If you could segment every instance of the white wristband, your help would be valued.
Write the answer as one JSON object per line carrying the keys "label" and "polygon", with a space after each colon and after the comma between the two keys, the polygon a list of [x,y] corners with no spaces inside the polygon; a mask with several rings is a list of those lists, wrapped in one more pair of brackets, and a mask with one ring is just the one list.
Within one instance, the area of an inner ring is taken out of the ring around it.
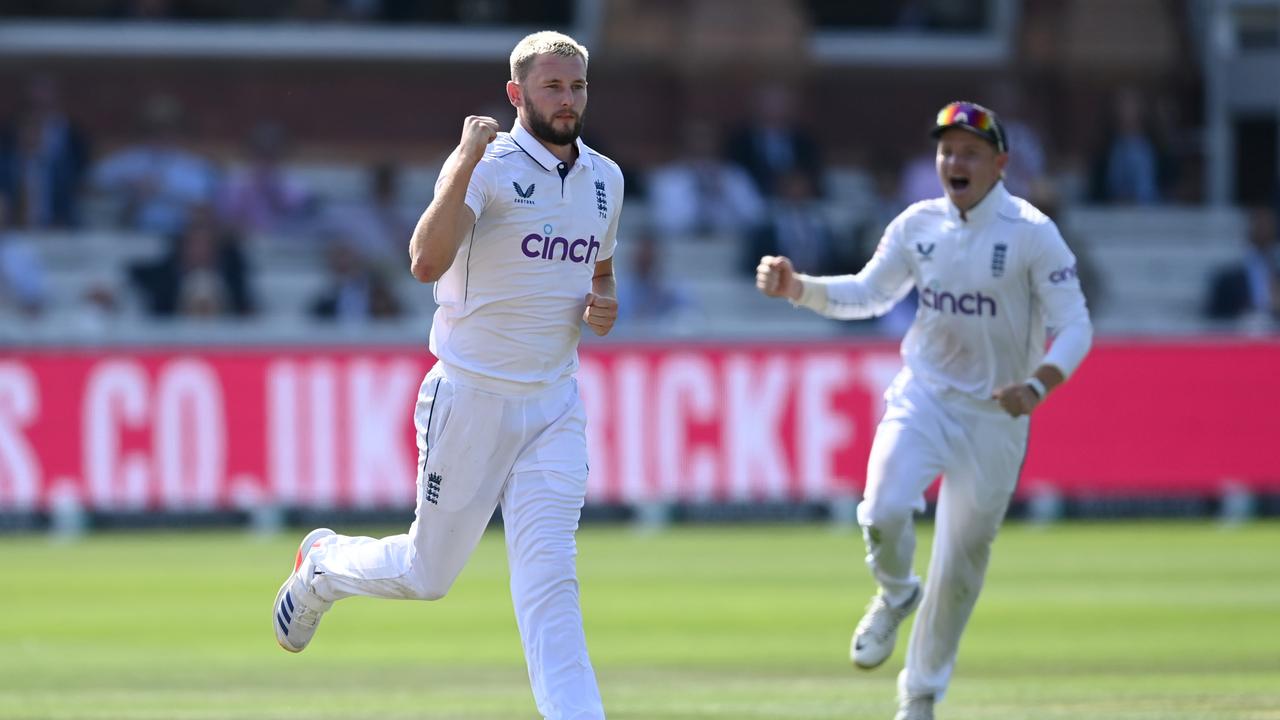
{"label": "white wristband", "polygon": [[1023,382],[1037,395],[1038,399],[1043,400],[1047,393],[1047,389],[1043,382],[1035,376],[1031,376]]}
{"label": "white wristband", "polygon": [[789,302],[795,307],[805,307],[820,313],[826,308],[828,302],[827,297],[826,286],[819,282],[814,281],[810,276],[797,273],[795,277],[801,283],[802,293],[799,299],[792,300],[788,298]]}

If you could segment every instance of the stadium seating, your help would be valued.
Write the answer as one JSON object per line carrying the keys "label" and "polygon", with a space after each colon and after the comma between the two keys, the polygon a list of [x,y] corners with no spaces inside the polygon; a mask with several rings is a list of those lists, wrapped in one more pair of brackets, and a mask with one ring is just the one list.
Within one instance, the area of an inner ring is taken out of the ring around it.
{"label": "stadium seating", "polygon": [[1242,214],[1234,209],[1155,207],[1112,209],[1080,207],[1071,212],[1063,229],[1070,241],[1086,254],[1102,285],[1102,297],[1093,309],[1094,325],[1099,332],[1133,334],[1165,333],[1182,334],[1202,332],[1210,328],[1200,316],[1208,275],[1215,267],[1238,260],[1244,253],[1245,222]]}

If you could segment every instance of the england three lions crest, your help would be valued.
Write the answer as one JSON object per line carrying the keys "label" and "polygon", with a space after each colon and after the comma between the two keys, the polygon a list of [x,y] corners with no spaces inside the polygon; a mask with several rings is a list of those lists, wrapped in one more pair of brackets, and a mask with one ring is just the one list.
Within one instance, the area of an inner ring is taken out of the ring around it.
{"label": "england three lions crest", "polygon": [[607,219],[608,215],[608,200],[605,183],[601,180],[597,179],[595,183],[597,207],[600,219]]}

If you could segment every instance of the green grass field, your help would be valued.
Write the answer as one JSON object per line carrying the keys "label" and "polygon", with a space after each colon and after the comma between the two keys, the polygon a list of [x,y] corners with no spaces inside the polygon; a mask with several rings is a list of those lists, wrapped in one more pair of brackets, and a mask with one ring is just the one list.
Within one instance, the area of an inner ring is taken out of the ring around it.
{"label": "green grass field", "polygon": [[[501,533],[491,530],[448,598],[436,603],[348,599],[327,616],[310,650],[296,657],[277,648],[270,625],[270,603],[290,564],[299,533],[266,541],[238,533],[97,535],[70,545],[30,536],[0,538],[4,577],[0,605],[0,718],[371,718],[534,718],[507,589]],[[952,691],[938,709],[939,720],[1086,719],[1280,719],[1280,524],[1224,529],[1205,523],[1064,524],[1044,529],[1010,524],[998,540],[985,592],[964,641]],[[856,671],[846,661],[849,635],[871,590],[858,536],[817,527],[740,526],[685,528],[648,536],[623,528],[589,527],[580,534],[580,563],[588,640],[611,719],[891,719],[901,652],[875,673]]]}

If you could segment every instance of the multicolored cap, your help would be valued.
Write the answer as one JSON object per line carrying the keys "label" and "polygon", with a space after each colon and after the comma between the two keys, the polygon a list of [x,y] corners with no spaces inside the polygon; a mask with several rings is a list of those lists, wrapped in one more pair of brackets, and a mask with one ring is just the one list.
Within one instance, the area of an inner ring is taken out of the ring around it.
{"label": "multicolored cap", "polygon": [[930,134],[936,140],[945,130],[955,127],[961,128],[977,134],[992,143],[1001,154],[1009,151],[1006,133],[994,111],[977,104],[965,101],[951,102],[940,110]]}

